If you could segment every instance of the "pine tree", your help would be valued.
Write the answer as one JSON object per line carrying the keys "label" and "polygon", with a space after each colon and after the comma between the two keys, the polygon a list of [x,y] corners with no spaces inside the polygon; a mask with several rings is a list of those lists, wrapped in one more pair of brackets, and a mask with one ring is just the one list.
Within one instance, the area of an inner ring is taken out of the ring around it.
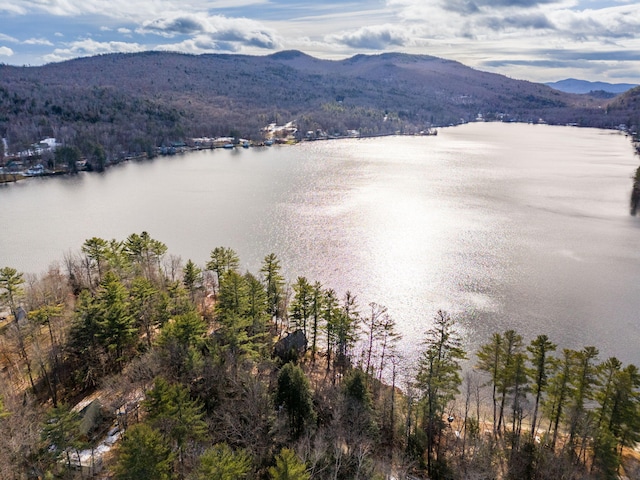
{"label": "pine tree", "polygon": [[172,385],[162,378],[157,378],[152,389],[148,393],[143,405],[148,414],[148,422],[163,433],[166,438],[171,442],[172,448],[177,454],[181,477],[183,472],[185,453],[189,442],[203,439],[207,431],[207,425],[204,421],[202,407],[198,402],[190,398],[187,388],[179,384]]}
{"label": "pine tree", "polygon": [[172,470],[173,456],[167,442],[159,432],[143,422],[132,426],[126,432],[116,451],[116,462],[114,466],[114,479],[119,480],[139,480],[143,479],[168,480],[172,479]]}
{"label": "pine tree", "polygon": [[189,292],[192,302],[195,301],[195,293],[198,289],[202,288],[202,270],[198,267],[195,264],[190,258],[186,264],[183,270],[183,283]]}
{"label": "pine tree", "polygon": [[294,294],[294,298],[291,307],[291,317],[294,328],[301,329],[307,337],[307,324],[312,313],[313,303],[313,289],[305,277],[298,277],[296,282],[293,286]]}
{"label": "pine tree", "polygon": [[216,305],[216,314],[221,320],[231,315],[240,316],[245,315],[249,309],[249,287],[245,278],[235,271],[228,271],[221,279],[218,302]]}
{"label": "pine tree", "polygon": [[127,356],[127,350],[134,345],[137,338],[137,330],[135,326],[135,320],[131,314],[128,301],[128,293],[125,287],[112,272],[106,272],[95,300],[97,309],[97,330],[96,334],[99,342],[104,348],[113,365],[122,368]]}
{"label": "pine tree", "polygon": [[284,280],[281,274],[281,269],[280,262],[275,254],[271,253],[264,258],[262,267],[260,271],[262,275],[267,295],[267,304],[268,312],[275,320],[279,319],[281,315],[280,306],[284,293]]}
{"label": "pine tree", "polygon": [[23,273],[19,272],[15,269],[10,267],[4,267],[0,269],[0,301],[9,307],[12,315],[16,320],[17,316],[17,301],[23,293],[22,285],[25,281],[23,277]]}
{"label": "pine tree", "polygon": [[322,285],[318,282],[315,282],[312,288],[311,315],[311,350],[312,362],[315,362],[315,358],[317,350],[319,332],[321,328],[321,322],[323,306],[323,298],[324,298]]}
{"label": "pine tree", "polygon": [[461,382],[460,369],[460,361],[466,357],[459,334],[455,331],[455,322],[446,312],[439,310],[434,319],[434,326],[426,332],[426,337],[424,342],[425,348],[420,357],[416,382],[418,387],[422,393],[422,399],[424,407],[424,416],[423,423],[427,438],[427,467],[429,475],[433,475],[435,467],[434,460],[438,460],[442,464],[436,453],[439,448],[440,435],[443,428],[443,417],[447,405],[459,391]]}
{"label": "pine tree", "polygon": [[279,372],[275,402],[278,407],[282,407],[288,415],[289,429],[291,437],[295,439],[300,437],[307,426],[314,422],[315,416],[313,406],[311,390],[308,379],[300,367],[291,363],[286,363]]}
{"label": "pine tree", "polygon": [[309,480],[310,475],[306,470],[306,466],[297,456],[294,451],[284,447],[276,457],[276,465],[269,468],[269,475],[271,480]]}
{"label": "pine tree", "polygon": [[163,304],[161,294],[157,288],[147,279],[143,277],[137,277],[132,281],[129,293],[130,295],[129,302],[132,314],[135,320],[136,325],[139,329],[141,334],[146,338],[148,348],[151,348],[156,327],[161,326],[166,319],[167,315],[166,309],[162,316]]}
{"label": "pine tree", "polygon": [[86,255],[87,259],[86,262],[88,270],[88,278],[93,287],[92,276],[92,272],[94,265],[95,267],[97,275],[97,285],[102,281],[102,277],[104,266],[107,260],[108,250],[108,242],[102,238],[96,237],[92,237],[92,238],[85,240],[81,248],[82,252]]}
{"label": "pine tree", "polygon": [[67,468],[71,469],[71,455],[72,451],[76,451],[83,446],[80,437],[80,418],[77,412],[73,411],[66,404],[62,404],[57,407],[52,408],[47,415],[47,419],[42,428],[42,439],[47,443],[47,448],[54,452],[54,458],[58,459],[64,456],[66,460]]}
{"label": "pine tree", "polygon": [[498,432],[498,384],[502,366],[502,351],[503,339],[502,335],[498,333],[493,333],[491,342],[481,346],[476,355],[478,359],[477,368],[486,372],[490,375],[490,383],[492,387],[493,423],[493,432],[495,436]]}
{"label": "pine tree", "polygon": [[225,443],[220,443],[205,451],[200,458],[200,462],[195,477],[196,480],[234,480],[246,478],[251,469],[251,458],[245,450],[234,451]]}
{"label": "pine tree", "polygon": [[542,394],[546,389],[548,382],[548,377],[551,371],[553,363],[553,358],[549,355],[556,349],[556,345],[550,341],[546,335],[539,335],[530,345],[527,349],[530,354],[529,361],[532,366],[529,372],[530,377],[532,381],[532,387],[535,398],[533,416],[531,424],[531,439],[535,438],[538,416],[538,412]]}
{"label": "pine tree", "polygon": [[207,270],[215,272],[218,286],[219,285],[225,273],[232,271],[237,272],[239,268],[240,262],[239,258],[236,252],[230,248],[222,247],[216,247],[210,254],[210,260],[206,265]]}

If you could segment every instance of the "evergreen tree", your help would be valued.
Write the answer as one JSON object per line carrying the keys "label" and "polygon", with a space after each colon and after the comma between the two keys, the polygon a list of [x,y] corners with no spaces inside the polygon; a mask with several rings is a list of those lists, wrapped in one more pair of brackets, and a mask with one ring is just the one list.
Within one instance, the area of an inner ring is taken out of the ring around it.
{"label": "evergreen tree", "polygon": [[331,369],[332,364],[333,354],[337,336],[336,334],[339,318],[342,314],[336,294],[333,289],[327,289],[324,293],[324,297],[322,301],[322,311],[321,316],[324,324],[326,343],[327,371]]}
{"label": "evergreen tree", "polygon": [[611,412],[607,428],[615,437],[618,441],[621,447],[634,447],[640,440],[640,373],[638,369],[635,365],[628,365],[622,370],[615,372],[614,376],[611,403]]}
{"label": "evergreen tree", "polygon": [[291,317],[293,325],[295,329],[301,329],[307,337],[307,324],[312,313],[313,293],[313,289],[305,277],[298,277],[296,282],[293,286],[294,294],[294,298],[291,307]]}
{"label": "evergreen tree", "polygon": [[427,467],[429,475],[433,475],[436,470],[435,459],[442,465],[438,456],[440,434],[444,427],[443,418],[447,404],[455,397],[461,384],[460,363],[466,356],[462,346],[462,341],[455,329],[455,322],[446,312],[439,310],[434,319],[434,326],[426,332],[426,337],[424,342],[425,348],[420,357],[416,382],[421,392],[424,411],[424,427],[427,437]]}
{"label": "evergreen tree", "polygon": [[495,436],[498,432],[498,390],[499,378],[502,368],[502,357],[503,339],[502,335],[498,333],[493,333],[491,342],[481,346],[476,353],[478,360],[476,367],[486,372],[490,375],[490,383],[492,387],[493,423],[493,432]]}
{"label": "evergreen tree", "polygon": [[612,412],[615,386],[615,379],[623,364],[615,357],[610,357],[598,367],[598,383],[600,387],[596,393],[595,398],[598,402],[600,406],[598,413],[597,429],[599,429],[610,422]]}
{"label": "evergreen tree", "polygon": [[504,426],[504,412],[507,398],[513,391],[519,379],[518,375],[521,371],[519,368],[520,364],[517,361],[522,353],[523,343],[522,336],[518,334],[513,330],[507,330],[503,336],[503,347],[501,351],[501,361],[500,370],[497,379],[498,384],[497,387],[500,398],[499,405],[499,413],[497,427],[498,433]]}
{"label": "evergreen tree", "polygon": [[66,404],[62,404],[57,407],[52,408],[47,414],[47,418],[42,428],[42,438],[45,442],[48,449],[53,452],[54,459],[59,459],[63,456],[65,457],[67,468],[71,469],[71,455],[73,451],[78,452],[78,449],[82,447],[80,432],[80,418],[77,412],[73,411]]}
{"label": "evergreen tree", "polygon": [[202,407],[198,402],[190,398],[187,388],[179,384],[170,385],[163,378],[157,378],[152,389],[148,393],[143,405],[147,412],[150,424],[162,432],[171,443],[173,451],[177,453],[180,475],[183,475],[185,453],[189,442],[203,439],[207,431],[207,425],[204,421]]}
{"label": "evergreen tree", "polygon": [[216,247],[210,254],[210,260],[206,265],[207,270],[215,272],[218,286],[220,283],[224,274],[231,271],[238,272],[240,261],[236,252],[230,248],[222,247]]}
{"label": "evergreen tree", "polygon": [[262,275],[267,295],[267,309],[272,318],[279,319],[281,315],[280,306],[284,293],[284,279],[281,274],[281,269],[280,262],[276,255],[272,253],[264,258],[262,267],[260,271]]}
{"label": "evergreen tree", "polygon": [[286,363],[279,372],[275,402],[278,407],[282,407],[287,414],[289,422],[289,430],[292,438],[299,438],[304,431],[307,425],[311,424],[315,418],[313,406],[311,390],[308,379],[300,367],[291,363]]}
{"label": "evergreen tree", "polygon": [[317,349],[319,333],[321,326],[321,322],[323,306],[323,300],[324,298],[322,285],[318,282],[315,282],[312,288],[311,313],[311,350],[312,362],[315,362],[315,358]]}
{"label": "evergreen tree", "polygon": [[253,320],[252,333],[254,335],[265,333],[269,325],[269,317],[267,311],[267,297],[265,289],[261,282],[251,273],[245,273],[244,278],[247,287],[246,291],[247,299],[246,316]]}
{"label": "evergreen tree", "polygon": [[531,438],[535,439],[538,416],[538,412],[542,394],[546,389],[548,382],[548,377],[551,371],[553,364],[553,358],[549,355],[556,349],[556,345],[550,341],[546,335],[539,335],[530,345],[527,349],[530,354],[529,360],[531,367],[529,374],[532,381],[532,387],[535,398],[533,416],[531,424]]}
{"label": "evergreen tree", "polygon": [[87,259],[86,261],[88,270],[88,278],[91,283],[92,281],[92,271],[95,266],[97,277],[97,284],[99,284],[102,280],[103,269],[107,259],[108,251],[108,242],[102,238],[92,237],[92,238],[85,240],[81,248],[82,252],[86,255]]}
{"label": "evergreen tree", "polygon": [[114,468],[114,476],[116,480],[140,480],[144,479],[167,480],[172,479],[172,470],[173,456],[170,449],[162,435],[156,430],[143,422],[132,426],[127,430],[116,451],[116,462]]}
{"label": "evergreen tree", "polygon": [[76,301],[74,315],[71,326],[68,346],[70,354],[74,361],[75,368],[74,375],[77,383],[86,388],[96,387],[99,378],[103,373],[101,347],[98,338],[100,327],[98,322],[100,317],[100,306],[88,290],[82,290]]}
{"label": "evergreen tree", "polygon": [[340,314],[334,317],[333,328],[333,334],[335,338],[336,353],[334,362],[343,373],[351,366],[351,352],[358,339],[358,334],[360,317],[356,301],[356,297],[347,291],[343,300],[342,307]]}
{"label": "evergreen tree", "polygon": [[10,267],[4,267],[0,269],[0,299],[5,305],[9,306],[12,315],[15,319],[17,315],[17,302],[23,293],[22,285],[24,282],[23,273],[19,272],[15,269]]}
{"label": "evergreen tree", "polygon": [[191,297],[191,301],[195,301],[195,294],[196,290],[202,288],[202,270],[194,264],[190,258],[186,264],[183,270],[183,283],[189,292]]}
{"label": "evergreen tree", "polygon": [[194,310],[183,314],[177,315],[163,327],[159,340],[160,345],[167,345],[173,341],[186,350],[193,347],[198,348],[204,343],[207,330],[207,325],[199,314]]}
{"label": "evergreen tree", "polygon": [[200,458],[200,462],[195,476],[195,480],[234,480],[246,478],[251,469],[251,458],[247,452],[243,450],[235,452],[225,443],[219,443],[206,451]]}
{"label": "evergreen tree", "polygon": [[135,320],[136,325],[146,338],[147,346],[151,349],[154,333],[156,328],[164,324],[168,317],[168,313],[165,308],[165,304],[159,290],[147,279],[143,277],[137,277],[132,281],[129,293],[130,295],[129,302],[132,314]]}
{"label": "evergreen tree", "polygon": [[574,370],[572,373],[571,378],[573,389],[573,393],[571,397],[569,421],[569,446],[573,448],[576,437],[579,433],[586,435],[587,412],[585,407],[585,403],[593,398],[593,388],[596,384],[597,366],[596,362],[599,352],[594,346],[588,346],[579,351],[574,353]]}
{"label": "evergreen tree", "polygon": [[616,480],[620,478],[618,474],[618,469],[620,465],[620,459],[617,453],[617,441],[613,434],[607,429],[600,429],[595,435],[593,447],[593,458],[592,471],[598,472],[598,478],[605,480]]}
{"label": "evergreen tree", "polygon": [[561,420],[566,416],[565,412],[569,401],[573,393],[571,383],[571,377],[575,354],[574,350],[564,349],[562,359],[558,362],[558,366],[554,369],[556,373],[549,381],[547,400],[544,404],[550,418],[549,431],[553,430],[551,445],[551,449],[554,450],[556,445]]}
{"label": "evergreen tree", "polygon": [[221,281],[218,302],[216,305],[216,312],[218,317],[223,320],[228,317],[233,316],[243,316],[248,312],[250,299],[249,296],[249,286],[245,277],[233,270],[224,274]]}
{"label": "evergreen tree", "polygon": [[284,447],[276,457],[276,465],[269,468],[269,475],[271,480],[310,480],[310,475],[306,470],[306,465],[298,457],[293,450]]}
{"label": "evergreen tree", "polygon": [[152,238],[148,232],[144,231],[140,234],[130,234],[122,245],[122,252],[136,271],[143,274],[147,279],[154,280],[160,269],[161,260],[167,250],[166,244]]}
{"label": "evergreen tree", "polygon": [[128,300],[128,292],[113,272],[106,272],[96,297],[97,317],[96,321],[98,342],[104,347],[113,365],[117,365],[120,369],[126,359],[126,351],[134,345],[137,338],[137,331],[135,327],[135,322],[130,310]]}

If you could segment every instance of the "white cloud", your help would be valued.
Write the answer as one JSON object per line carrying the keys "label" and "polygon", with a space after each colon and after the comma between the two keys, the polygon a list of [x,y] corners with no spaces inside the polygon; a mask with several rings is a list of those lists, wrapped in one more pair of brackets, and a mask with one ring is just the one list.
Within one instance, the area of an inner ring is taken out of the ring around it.
{"label": "white cloud", "polygon": [[12,49],[8,47],[4,46],[0,46],[0,56],[10,56],[14,55],[14,53]]}
{"label": "white cloud", "polygon": [[221,1],[199,0],[111,0],[107,1],[103,0],[12,0],[9,6],[0,6],[0,11],[5,10],[18,14],[28,14],[35,13],[69,17],[84,15],[100,15],[120,20],[125,19],[141,22],[150,16],[155,17],[167,12],[204,12],[222,8],[233,8],[244,7],[268,3],[268,0],[225,0]]}
{"label": "white cloud", "polygon": [[50,54],[44,56],[45,61],[50,62],[54,62],[63,61],[72,58],[111,53],[133,53],[146,50],[146,48],[137,43],[113,42],[97,42],[91,39],[86,39],[79,41],[70,43],[66,48],[57,48]]}
{"label": "white cloud", "polygon": [[128,34],[132,33],[132,30],[128,28],[124,28],[122,27],[117,29],[117,32],[123,34]]}
{"label": "white cloud", "polygon": [[0,41],[15,43],[19,43],[19,40],[14,37],[4,34],[0,33]]}
{"label": "white cloud", "polygon": [[44,38],[31,38],[26,40],[22,43],[29,45],[54,46],[53,45],[53,43],[48,40]]}

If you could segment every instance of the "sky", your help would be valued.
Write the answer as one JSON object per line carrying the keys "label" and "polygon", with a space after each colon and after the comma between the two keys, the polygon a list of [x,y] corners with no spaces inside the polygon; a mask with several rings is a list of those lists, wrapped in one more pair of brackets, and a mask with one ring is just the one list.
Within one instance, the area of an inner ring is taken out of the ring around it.
{"label": "sky", "polygon": [[355,55],[391,52],[431,55],[457,61],[474,68],[534,82],[544,82],[572,78],[594,81],[640,84],[640,2],[633,0],[329,0],[310,2],[299,0],[3,0],[0,4],[0,63],[12,65],[38,65],[105,53],[165,50],[195,54],[224,53],[266,55],[283,50],[299,50],[318,58],[341,59]]}

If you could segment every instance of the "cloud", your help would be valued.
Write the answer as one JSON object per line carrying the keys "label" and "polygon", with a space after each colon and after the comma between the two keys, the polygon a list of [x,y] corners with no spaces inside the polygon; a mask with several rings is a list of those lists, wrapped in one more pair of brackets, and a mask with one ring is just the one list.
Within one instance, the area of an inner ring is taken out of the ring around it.
{"label": "cloud", "polygon": [[4,34],[0,33],[0,41],[15,43],[19,43],[19,41],[17,38]]}
{"label": "cloud", "polygon": [[12,49],[8,47],[4,46],[0,46],[0,56],[12,56],[14,53]]}
{"label": "cloud", "polygon": [[587,39],[638,39],[640,30],[640,5],[627,5],[608,9],[575,11],[567,9],[553,12],[553,22],[564,32],[565,36],[581,41]]}
{"label": "cloud", "polygon": [[44,59],[48,62],[54,62],[63,61],[72,58],[90,56],[111,53],[132,53],[146,50],[145,47],[137,43],[115,42],[97,42],[91,39],[85,39],[68,44],[65,48],[57,48],[52,53],[45,56]]}
{"label": "cloud", "polygon": [[245,7],[268,3],[269,0],[134,0],[20,0],[11,0],[7,6],[7,1],[0,3],[0,12],[5,11],[18,15],[43,14],[66,17],[72,17],[88,15],[104,16],[119,20],[127,19],[141,22],[150,17],[160,15],[164,12],[205,12],[215,9]]}
{"label": "cloud", "polygon": [[199,54],[217,52],[234,53],[239,51],[240,47],[237,43],[214,41],[209,36],[203,35],[172,44],[163,44],[156,47],[157,50],[180,52],[195,54]]}
{"label": "cloud", "polygon": [[327,41],[340,44],[357,49],[382,50],[395,46],[404,46],[411,40],[405,28],[400,26],[387,24],[383,25],[363,27],[355,31],[341,34],[328,36]]}
{"label": "cloud", "polygon": [[41,38],[31,38],[26,40],[22,43],[29,45],[54,46],[53,45],[53,43],[48,40],[49,39]]}
{"label": "cloud", "polygon": [[544,5],[561,3],[557,0],[446,0],[441,3],[442,7],[449,10],[458,11],[466,13],[477,12],[484,9],[490,9],[492,10],[510,8],[508,9],[529,9]]}
{"label": "cloud", "polygon": [[142,30],[155,33],[162,35],[171,37],[177,34],[185,35],[205,32],[207,29],[204,19],[195,15],[184,15],[171,18],[161,18],[148,22],[143,26]]}
{"label": "cloud", "polygon": [[191,14],[161,17],[144,23],[142,27],[138,29],[138,33],[152,33],[171,38],[181,35],[193,36],[193,44],[198,43],[203,45],[208,41],[203,36],[209,37],[211,45],[235,44],[230,51],[234,51],[243,46],[257,47],[264,49],[274,49],[280,46],[280,42],[275,32],[256,21],[244,18],[230,18],[218,15],[214,16]]}
{"label": "cloud", "polygon": [[523,29],[530,29],[539,30],[548,29],[552,30],[556,28],[553,23],[548,19],[546,15],[539,13],[527,13],[529,14],[509,15],[503,17],[493,16],[488,17],[482,20],[480,23],[495,31],[502,31],[510,29],[522,30]]}
{"label": "cloud", "polygon": [[132,29],[122,27],[117,29],[117,32],[123,34],[130,34],[132,33]]}

